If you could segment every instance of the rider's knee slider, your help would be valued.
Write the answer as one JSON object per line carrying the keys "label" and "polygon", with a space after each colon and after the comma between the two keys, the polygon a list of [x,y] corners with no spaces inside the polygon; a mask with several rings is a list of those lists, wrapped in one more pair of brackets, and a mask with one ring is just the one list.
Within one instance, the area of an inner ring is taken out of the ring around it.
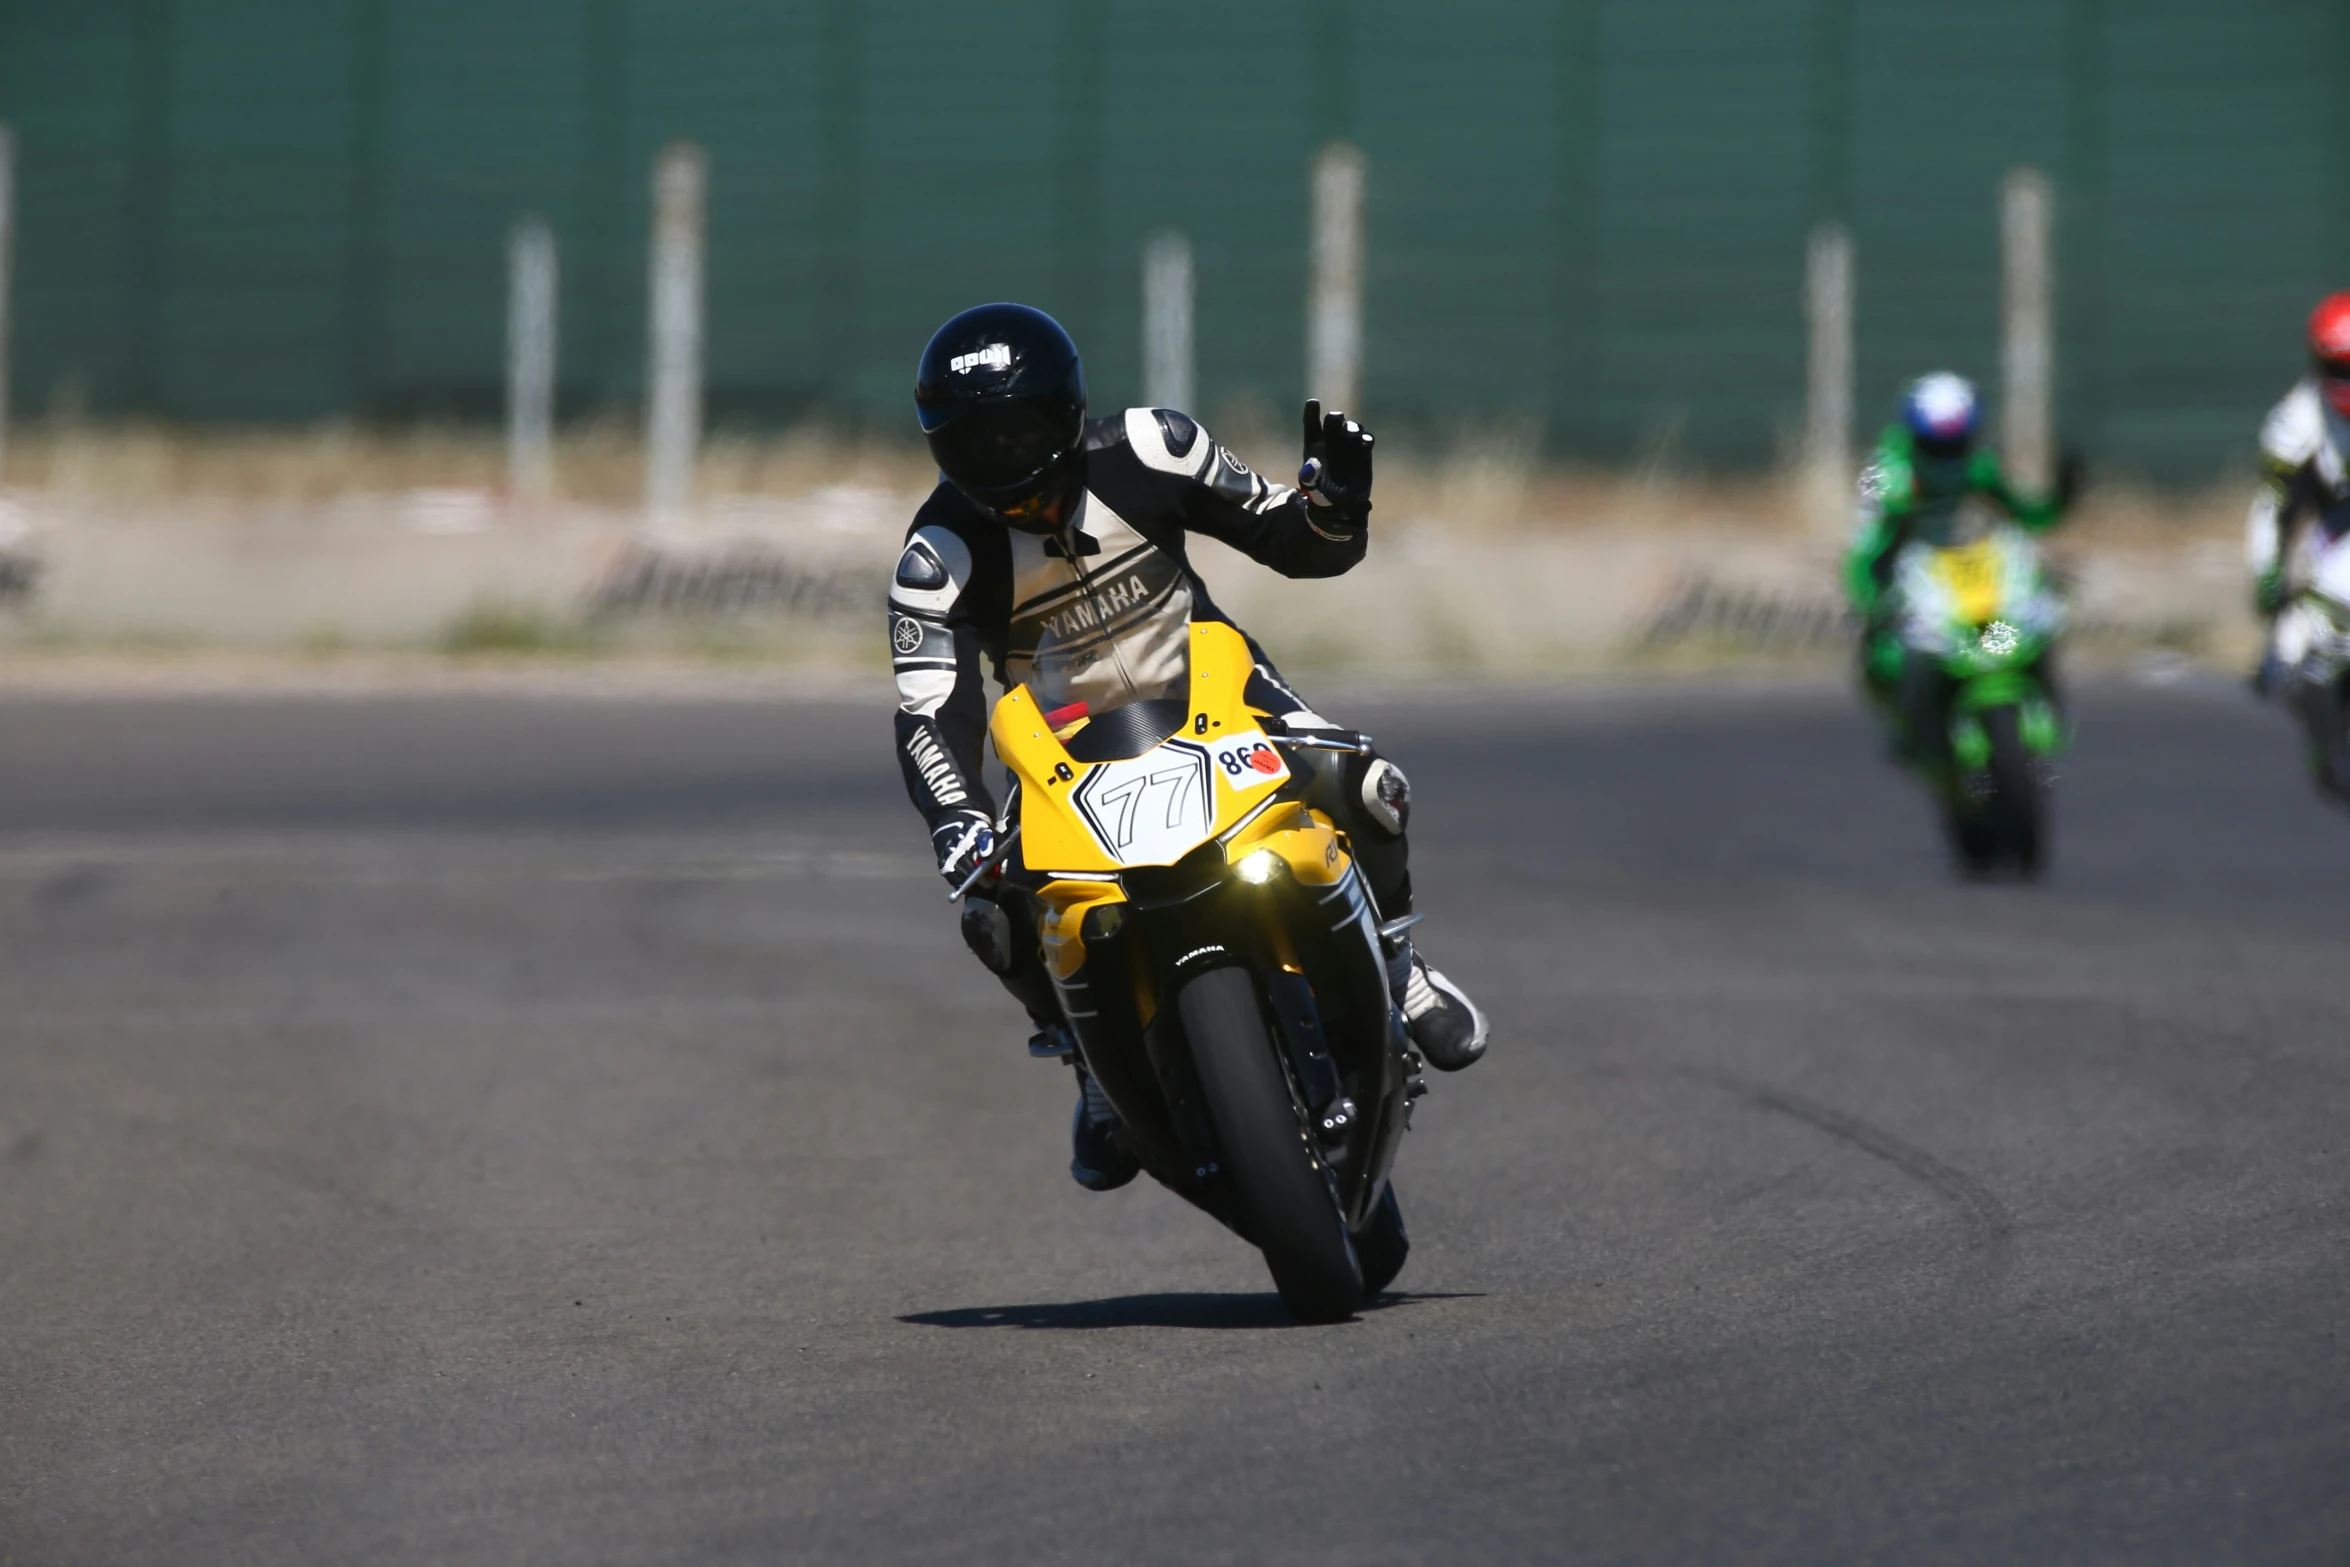
{"label": "rider's knee slider", "polygon": [[997,975],[1009,974],[1013,964],[1012,923],[1007,910],[996,901],[968,895],[963,902],[960,923],[961,933],[968,947],[984,966]]}

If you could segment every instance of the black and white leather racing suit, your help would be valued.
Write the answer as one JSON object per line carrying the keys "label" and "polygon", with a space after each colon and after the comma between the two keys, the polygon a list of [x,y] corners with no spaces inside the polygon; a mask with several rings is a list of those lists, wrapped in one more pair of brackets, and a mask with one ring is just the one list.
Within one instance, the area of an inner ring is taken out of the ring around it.
{"label": "black and white leather racing suit", "polygon": [[2294,571],[2302,526],[2318,528],[2329,542],[2350,531],[2350,422],[2321,397],[2314,376],[2304,376],[2267,416],[2260,434],[2262,482],[2248,514],[2246,536],[2247,566],[2254,580],[2256,607],[2272,617],[2295,590]]}
{"label": "black and white leather racing suit", "polygon": [[2315,376],[2304,376],[2268,416],[2261,431],[2262,484],[2247,515],[2247,564],[2253,578],[2255,608],[2269,620],[2262,656],[2252,680],[2255,690],[2282,703],[2298,717],[2308,734],[2307,758],[2317,787],[2336,798],[2350,800],[2350,751],[2344,747],[2342,699],[2327,668],[2321,678],[2301,678],[2305,658],[2332,629],[2331,614],[2299,598],[2320,555],[2336,550],[2350,530],[2350,421],[2321,394]]}
{"label": "black and white leather racing suit", "polygon": [[[1341,575],[1364,558],[1368,516],[1313,504],[1299,491],[1265,480],[1179,411],[1131,409],[1085,425],[1081,497],[1072,518],[1086,589],[1059,539],[1007,529],[946,482],[917,511],[895,570],[889,598],[889,624],[897,689],[896,744],[907,788],[941,849],[997,809],[981,773],[989,703],[982,671],[1006,687],[1030,680],[1040,639],[1065,640],[1073,629],[1112,633],[1145,664],[1185,657],[1192,621],[1227,622],[1187,558],[1189,534],[1212,537],[1289,578]],[[1407,849],[1408,783],[1384,757],[1309,752],[1297,760],[1308,777],[1308,798],[1348,832],[1382,915],[1391,920],[1412,911]],[[964,934],[976,953],[1045,1029],[1059,1021],[1053,990],[1039,962],[1027,900],[1013,897],[966,905]],[[1256,667],[1245,693],[1250,706],[1289,729],[1337,727],[1310,710],[1251,638]],[[1076,627],[1069,620],[1107,609],[1107,625]]]}

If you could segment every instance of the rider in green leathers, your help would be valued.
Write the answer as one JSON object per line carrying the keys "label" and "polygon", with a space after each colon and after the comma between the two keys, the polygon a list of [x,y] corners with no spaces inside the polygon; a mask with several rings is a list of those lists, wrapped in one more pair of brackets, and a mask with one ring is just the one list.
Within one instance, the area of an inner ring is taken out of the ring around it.
{"label": "rider in green leathers", "polygon": [[1931,544],[1949,542],[1965,504],[1978,497],[2033,534],[2045,532],[2059,521],[2076,483],[2073,463],[2064,463],[2055,495],[2028,497],[2009,484],[1996,451],[1975,445],[1981,409],[1972,383],[1954,374],[1940,371],[1913,382],[1904,393],[1899,420],[1885,430],[1859,485],[1859,527],[1844,562],[1845,591],[1862,624],[1861,675],[1867,694],[1900,736],[1903,754],[1912,754],[1909,718],[1930,672],[1911,669],[1898,633],[1899,609],[1890,590],[1895,564],[1904,545],[1918,539]]}

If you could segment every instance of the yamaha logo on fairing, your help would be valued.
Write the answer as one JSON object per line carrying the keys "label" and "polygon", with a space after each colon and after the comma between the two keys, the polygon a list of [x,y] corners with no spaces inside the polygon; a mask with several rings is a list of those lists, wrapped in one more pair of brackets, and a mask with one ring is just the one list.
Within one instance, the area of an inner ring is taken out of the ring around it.
{"label": "yamaha logo on fairing", "polygon": [[1009,344],[988,344],[970,353],[953,356],[950,360],[950,371],[957,374],[963,374],[982,369],[1008,370],[1012,363],[1012,350]]}

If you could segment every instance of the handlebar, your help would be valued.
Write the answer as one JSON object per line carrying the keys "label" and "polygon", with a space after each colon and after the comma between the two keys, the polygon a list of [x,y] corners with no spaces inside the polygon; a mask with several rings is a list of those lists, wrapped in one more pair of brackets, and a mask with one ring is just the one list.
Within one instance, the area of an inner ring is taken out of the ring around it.
{"label": "handlebar", "polygon": [[1016,822],[1003,834],[990,854],[977,865],[963,883],[948,893],[949,902],[960,901],[989,872],[1003,863],[1020,834],[1021,828]]}
{"label": "handlebar", "polygon": [[1355,740],[1341,740],[1312,735],[1268,735],[1275,745],[1288,746],[1353,755],[1370,755],[1374,751],[1370,736],[1363,736]]}

